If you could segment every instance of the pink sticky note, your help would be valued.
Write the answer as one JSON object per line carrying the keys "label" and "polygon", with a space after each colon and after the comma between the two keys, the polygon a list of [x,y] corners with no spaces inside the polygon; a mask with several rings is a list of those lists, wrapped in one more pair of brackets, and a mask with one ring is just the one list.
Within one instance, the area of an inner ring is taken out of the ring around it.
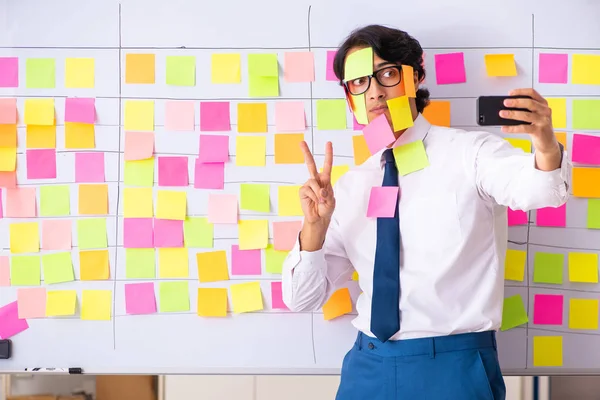
{"label": "pink sticky note", "polygon": [[238,245],[232,245],[231,250],[232,275],[261,275],[261,250],[240,250]]}
{"label": "pink sticky note", "polygon": [[2,195],[2,190],[0,187],[0,218],[3,218],[3,212]]}
{"label": "pink sticky note", "polygon": [[311,82],[315,80],[314,71],[314,54],[311,52],[286,52],[284,55],[284,78],[286,82]]}
{"label": "pink sticky note", "polygon": [[370,122],[362,131],[371,154],[374,154],[396,140],[392,129],[385,115],[382,114]]}
{"label": "pink sticky note", "polygon": [[167,101],[165,104],[165,129],[168,131],[194,131],[195,122],[194,109],[194,102],[190,101]]}
{"label": "pink sticky note", "polygon": [[534,324],[553,325],[562,325],[563,319],[563,295],[552,295],[536,294],[534,297]]}
{"label": "pink sticky note", "polygon": [[151,314],[156,312],[156,303],[154,291],[154,284],[150,282],[148,283],[137,283],[125,284],[125,291],[126,313],[129,314]]}
{"label": "pink sticky note", "polygon": [[371,218],[375,217],[388,218],[394,217],[396,211],[399,192],[399,188],[390,186],[388,187],[372,187],[367,211],[367,217]]}
{"label": "pink sticky note", "polygon": [[229,102],[200,102],[200,131],[231,131],[230,122],[230,107]]}
{"label": "pink sticky note", "polygon": [[65,104],[65,122],[72,122],[81,123],[94,124],[96,119],[95,104],[95,98],[67,98]]}
{"label": "pink sticky note", "polygon": [[272,305],[272,309],[281,309],[288,310],[288,308],[283,301],[282,294],[282,282],[271,282],[271,291]]}
{"label": "pink sticky note", "polygon": [[171,187],[182,186],[188,186],[189,182],[188,173],[188,156],[162,156],[158,158],[158,186],[167,186]]}
{"label": "pink sticky note", "polygon": [[44,318],[46,315],[46,288],[19,288],[17,292],[18,316],[20,319],[31,318]]}
{"label": "pink sticky note", "polygon": [[123,235],[124,239],[124,248],[154,248],[153,233],[153,218],[124,218],[124,225]]}
{"label": "pink sticky note", "polygon": [[13,171],[9,172],[0,172],[0,187],[9,188],[16,188],[16,171]]}
{"label": "pink sticky note", "polygon": [[176,248],[183,247],[184,240],[183,237],[183,221],[179,220],[154,219],[154,246],[158,248],[164,247],[171,248]]}
{"label": "pink sticky note", "polygon": [[0,57],[0,87],[19,87],[18,70],[18,57]]}
{"label": "pink sticky note", "polygon": [[528,214],[525,212],[521,210],[513,210],[510,208],[507,209],[508,222],[508,226],[523,225],[529,224],[528,223]]}
{"label": "pink sticky note", "polygon": [[238,224],[238,200],[236,195],[230,194],[210,194],[208,201],[208,220],[210,223],[231,224]]}
{"label": "pink sticky note", "polygon": [[222,190],[224,187],[224,163],[202,163],[199,159],[195,159],[195,166],[194,187],[201,189],[218,189]]}
{"label": "pink sticky note", "polygon": [[27,179],[56,179],[56,149],[29,149],[26,151],[27,165]]}
{"label": "pink sticky note", "polygon": [[568,54],[539,53],[539,83],[557,83],[566,84],[568,81]]}
{"label": "pink sticky note", "polygon": [[364,130],[363,129],[367,126],[361,124],[357,121],[355,116],[353,112],[352,116],[353,118],[353,130],[358,131]]}
{"label": "pink sticky note", "polygon": [[298,238],[298,235],[302,227],[302,221],[285,221],[283,222],[273,222],[273,239],[274,249],[280,251],[288,251],[292,250]]}
{"label": "pink sticky note", "polygon": [[16,98],[0,98],[0,124],[17,124],[17,117]]}
{"label": "pink sticky note", "polygon": [[329,81],[338,81],[338,80],[334,72],[333,65],[333,64],[337,51],[327,51],[327,55],[326,76],[326,80]]}
{"label": "pink sticky note", "polygon": [[435,62],[436,80],[438,85],[443,84],[447,84],[462,83],[466,82],[466,74],[464,60],[464,53],[460,52],[455,53],[439,54],[435,54]]}
{"label": "pink sticky note", "polygon": [[537,226],[558,227],[566,227],[566,204],[563,204],[562,206],[554,208],[555,207],[550,207],[539,209],[537,211],[536,218],[536,222]]}
{"label": "pink sticky note", "polygon": [[600,137],[576,133],[573,135],[572,152],[572,161],[578,163],[594,165],[600,165]]}
{"label": "pink sticky note", "polygon": [[105,182],[105,173],[104,152],[99,152],[87,153],[83,152],[75,153],[75,181],[78,183],[101,183]]}
{"label": "pink sticky note", "polygon": [[200,135],[199,146],[199,160],[203,163],[223,163],[229,161],[229,137],[225,135]]}
{"label": "pink sticky note", "polygon": [[9,257],[7,256],[0,256],[0,287],[5,286],[10,286],[10,270]]}
{"label": "pink sticky note", "polygon": [[29,328],[29,326],[26,319],[18,319],[18,305],[17,300],[0,308],[0,339],[7,339]]}
{"label": "pink sticky note", "polygon": [[11,189],[6,189],[6,216],[10,218],[29,218],[36,217],[36,187],[30,187],[26,188],[22,187]]}
{"label": "pink sticky note", "polygon": [[153,156],[154,150],[154,132],[141,132],[127,131],[125,134],[125,143],[124,156],[126,161],[149,159]]}
{"label": "pink sticky note", "polygon": [[291,131],[299,132],[306,130],[306,125],[304,103],[296,101],[288,102],[278,101],[275,105],[275,120],[276,130],[280,132]]}
{"label": "pink sticky note", "polygon": [[48,219],[50,220],[42,220],[42,250],[72,250],[72,224],[71,220]]}

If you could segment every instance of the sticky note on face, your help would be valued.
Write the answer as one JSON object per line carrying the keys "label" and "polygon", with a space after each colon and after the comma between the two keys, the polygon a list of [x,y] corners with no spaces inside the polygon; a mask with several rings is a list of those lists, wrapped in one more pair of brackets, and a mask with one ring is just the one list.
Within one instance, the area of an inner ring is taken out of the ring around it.
{"label": "sticky note on face", "polygon": [[196,254],[198,270],[199,281],[203,283],[206,282],[212,282],[229,280],[229,274],[227,264],[227,259],[226,252],[219,250],[220,251],[200,252]]}
{"label": "sticky note on face", "polygon": [[536,294],[534,297],[534,324],[545,325],[562,325],[563,317],[563,301],[564,299],[562,295],[550,295]]}
{"label": "sticky note on face", "polygon": [[41,281],[40,258],[39,256],[12,256],[10,261],[11,283],[14,286],[39,286]]}
{"label": "sticky note on face", "polygon": [[361,77],[373,74],[373,50],[371,47],[367,47],[353,52],[347,55],[344,68],[344,81],[349,81]]}
{"label": "sticky note on face", "polygon": [[588,253],[572,252],[568,254],[569,282],[598,283],[598,255],[594,253]]}
{"label": "sticky note on face", "polygon": [[126,55],[125,64],[126,70],[125,83],[130,84],[155,84],[155,54],[135,54],[131,53]]}
{"label": "sticky note on face", "polygon": [[429,163],[422,139],[404,145],[398,146],[393,149],[393,152],[398,170],[399,174],[403,176],[423,169],[429,166]]}
{"label": "sticky note on face", "polygon": [[529,319],[528,318],[522,297],[519,295],[514,295],[504,299],[501,329],[503,331],[511,329],[521,325],[527,323]]}
{"label": "sticky note on face", "polygon": [[47,292],[46,307],[46,317],[59,316],[70,316],[75,314],[77,298],[77,291],[73,290],[53,290]]}
{"label": "sticky note on face", "polygon": [[409,65],[402,65],[402,79],[404,87],[405,95],[410,98],[416,98],[415,80],[413,67]]}
{"label": "sticky note on face", "polygon": [[227,305],[228,297],[226,288],[198,288],[197,303],[197,312],[198,316],[207,317],[225,317],[227,314]]}
{"label": "sticky note on face", "polygon": [[41,257],[44,275],[44,284],[51,284],[74,281],[74,275],[70,252],[62,252],[58,253],[46,254]]}
{"label": "sticky note on face", "polygon": [[109,260],[109,254],[108,250],[89,250],[87,251],[80,251],[79,255],[80,273],[80,278],[82,281],[89,280],[104,280],[109,279],[110,274],[109,267],[110,269]]}
{"label": "sticky note on face", "polygon": [[278,216],[303,216],[300,201],[299,194],[300,185],[295,185],[291,186],[278,186]]}
{"label": "sticky note on face", "polygon": [[600,77],[598,73],[600,69],[600,55],[592,54],[572,54],[572,83],[577,84],[600,85]]}
{"label": "sticky note on face", "polygon": [[95,62],[94,58],[66,58],[65,63],[65,88],[94,88],[95,82]]}
{"label": "sticky note on face", "polygon": [[241,82],[241,58],[240,54],[212,54],[211,59],[211,83],[216,84],[239,83]]}
{"label": "sticky note on face", "polygon": [[464,53],[460,52],[455,53],[439,54],[435,54],[435,61],[436,81],[438,85],[447,84],[454,84],[466,82],[466,74],[464,60]]}
{"label": "sticky note on face", "polygon": [[397,132],[401,130],[406,129],[413,126],[414,124],[412,113],[409,100],[407,96],[402,96],[387,100],[387,103],[391,118],[392,118],[392,124],[394,132]]}
{"label": "sticky note on face", "polygon": [[574,167],[572,171],[572,179],[573,195],[577,197],[600,198],[600,186],[596,183],[600,181],[600,168],[594,168]]}
{"label": "sticky note on face", "polygon": [[239,103],[237,110],[238,115],[237,116],[238,132],[243,133],[267,133],[267,108],[266,103]]}
{"label": "sticky note on face", "polygon": [[[351,107],[353,112],[353,124],[359,124],[363,126],[368,124],[368,119],[366,107],[365,93],[358,95],[349,94],[351,95],[348,98],[351,103]],[[355,126],[353,126],[354,130],[360,130]]]}
{"label": "sticky note on face", "polygon": [[517,76],[517,71],[516,64],[514,58],[514,54],[488,54],[484,55],[487,75],[491,77],[504,77]]}
{"label": "sticky note on face", "polygon": [[370,122],[363,130],[363,134],[370,153],[373,154],[384,148],[395,141],[396,139],[392,130],[387,120],[386,116],[382,114]]}
{"label": "sticky note on face", "polygon": [[182,86],[195,86],[196,70],[196,61],[194,56],[166,56],[166,81],[167,85]]}
{"label": "sticky note on face", "polygon": [[505,280],[523,281],[527,254],[526,251],[517,250],[511,249],[507,249],[505,261]]}
{"label": "sticky note on face", "polygon": [[264,306],[263,305],[261,288],[259,282],[247,282],[249,283],[235,284],[231,285],[230,288],[232,299],[233,311],[235,314],[263,310]]}
{"label": "sticky note on face", "polygon": [[160,298],[159,308],[160,312],[182,312],[189,311],[189,287],[187,281],[176,281],[174,282],[160,282],[159,291],[159,300]]}
{"label": "sticky note on face", "polygon": [[82,301],[81,320],[111,320],[112,302],[112,291],[108,290],[82,290]]}
{"label": "sticky note on face", "polygon": [[573,99],[572,106],[573,119],[572,124],[574,129],[591,130],[596,130],[600,129],[600,101],[595,99],[591,100],[585,99]]}
{"label": "sticky note on face", "polygon": [[533,365],[541,367],[557,367],[563,365],[563,340],[562,336],[533,336]]}
{"label": "sticky note on face", "polygon": [[565,260],[564,254],[536,252],[534,258],[534,271],[533,280],[535,283],[558,284],[563,284],[564,259]]}
{"label": "sticky note on face", "polygon": [[598,323],[599,301],[596,299],[577,299],[571,298],[569,304],[569,329],[577,329],[598,330]]}
{"label": "sticky note on face", "polygon": [[324,320],[331,320],[343,315],[347,314],[352,312],[352,302],[350,294],[348,288],[341,288],[334,292],[324,305],[323,310]]}
{"label": "sticky note on face", "polygon": [[238,225],[239,233],[240,250],[262,249],[267,247],[268,239],[268,220],[240,220]]}

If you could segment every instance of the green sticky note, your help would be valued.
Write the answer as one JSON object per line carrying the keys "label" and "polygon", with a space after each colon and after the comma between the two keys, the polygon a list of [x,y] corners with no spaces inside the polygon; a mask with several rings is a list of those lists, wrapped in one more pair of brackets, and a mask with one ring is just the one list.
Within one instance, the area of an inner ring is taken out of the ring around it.
{"label": "green sticky note", "polygon": [[55,60],[51,58],[28,58],[26,61],[26,88],[55,88]]}
{"label": "green sticky note", "polygon": [[156,267],[155,248],[125,248],[126,256],[125,262],[126,268],[126,278],[131,279],[148,279],[155,278],[156,274]]}
{"label": "green sticky note", "polygon": [[289,252],[287,251],[281,251],[275,250],[272,244],[268,244],[265,250],[265,256],[266,272],[273,274],[281,274],[282,272],[283,263]]}
{"label": "green sticky note", "polygon": [[428,158],[422,141],[420,140],[403,145],[394,148],[393,151],[399,173],[403,176],[416,171],[426,168],[429,164]]}
{"label": "green sticky note", "polygon": [[600,199],[588,199],[587,218],[587,229],[600,229]]}
{"label": "green sticky note", "polygon": [[344,74],[344,80],[347,81],[373,74],[373,48],[369,47],[354,52],[347,56],[346,59]]}
{"label": "green sticky note", "polygon": [[574,99],[572,103],[572,119],[573,117],[572,125],[573,129],[590,130],[596,130],[600,129],[600,100],[578,99]]}
{"label": "green sticky note", "polygon": [[168,282],[160,282],[159,291],[159,312],[184,312],[190,310],[189,299],[189,290],[187,281],[172,281]]}
{"label": "green sticky note", "polygon": [[240,209],[253,211],[264,212],[268,213],[270,210],[270,199],[269,195],[270,189],[270,185],[266,184],[241,184],[240,197]]}
{"label": "green sticky note", "polygon": [[249,76],[266,77],[278,77],[278,67],[277,54],[248,54],[248,72]]}
{"label": "green sticky note", "polygon": [[107,240],[106,218],[90,218],[88,219],[81,219],[77,220],[77,228],[78,246],[80,250],[96,249],[108,247]]}
{"label": "green sticky note", "polygon": [[128,186],[135,186],[152,187],[154,183],[154,157],[149,159],[130,161],[125,161],[124,176],[124,183]]}
{"label": "green sticky note", "polygon": [[521,295],[514,295],[504,299],[503,312],[502,318],[501,329],[503,331],[514,328],[520,325],[524,324],[528,322],[528,318],[524,304]]}
{"label": "green sticky note", "polygon": [[564,261],[565,257],[564,254],[550,253],[536,252],[534,256],[534,270],[533,279],[535,283],[562,284],[563,280]]}
{"label": "green sticky note", "polygon": [[249,78],[249,97],[275,97],[279,96],[279,82],[278,77],[270,77],[250,75]]}
{"label": "green sticky note", "polygon": [[74,275],[71,257],[71,252],[59,252],[61,253],[46,254],[41,257],[45,284],[51,284],[74,281]]}
{"label": "green sticky note", "polygon": [[166,56],[166,80],[168,85],[183,86],[195,86],[195,78],[196,74],[195,71],[196,67],[195,62],[196,61],[194,56]]}
{"label": "green sticky note", "polygon": [[40,186],[40,216],[46,217],[49,216],[66,216],[70,215],[70,191],[68,185],[52,185],[48,186]]}
{"label": "green sticky note", "polygon": [[39,286],[41,281],[40,260],[40,256],[11,256],[11,275],[10,277],[11,285],[16,286]]}
{"label": "green sticky note", "polygon": [[185,247],[208,248],[213,248],[214,228],[214,224],[208,222],[208,218],[202,217],[189,217],[184,220],[184,237]]}
{"label": "green sticky note", "polygon": [[322,99],[316,101],[317,123],[317,128],[320,130],[345,130],[347,126],[346,111],[346,101],[342,99]]}

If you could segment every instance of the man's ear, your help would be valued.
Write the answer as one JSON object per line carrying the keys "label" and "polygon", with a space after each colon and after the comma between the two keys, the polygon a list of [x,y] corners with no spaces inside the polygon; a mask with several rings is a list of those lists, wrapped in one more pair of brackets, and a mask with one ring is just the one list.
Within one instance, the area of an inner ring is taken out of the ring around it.
{"label": "man's ear", "polygon": [[414,73],[414,82],[415,90],[418,90],[420,82],[418,77],[418,73],[416,70]]}

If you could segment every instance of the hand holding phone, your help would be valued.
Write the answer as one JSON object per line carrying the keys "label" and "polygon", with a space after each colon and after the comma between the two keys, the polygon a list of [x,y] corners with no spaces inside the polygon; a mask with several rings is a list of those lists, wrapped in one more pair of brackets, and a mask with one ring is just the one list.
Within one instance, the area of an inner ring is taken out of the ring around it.
{"label": "hand holding phone", "polygon": [[529,96],[518,95],[520,96],[479,96],[477,103],[477,123],[481,126],[501,126],[528,125],[532,122],[503,118],[500,115],[500,111],[505,110],[510,110],[527,112],[531,112],[530,110],[523,108],[516,108],[506,107],[503,102],[507,99],[521,99],[525,98],[530,99],[532,98]]}

